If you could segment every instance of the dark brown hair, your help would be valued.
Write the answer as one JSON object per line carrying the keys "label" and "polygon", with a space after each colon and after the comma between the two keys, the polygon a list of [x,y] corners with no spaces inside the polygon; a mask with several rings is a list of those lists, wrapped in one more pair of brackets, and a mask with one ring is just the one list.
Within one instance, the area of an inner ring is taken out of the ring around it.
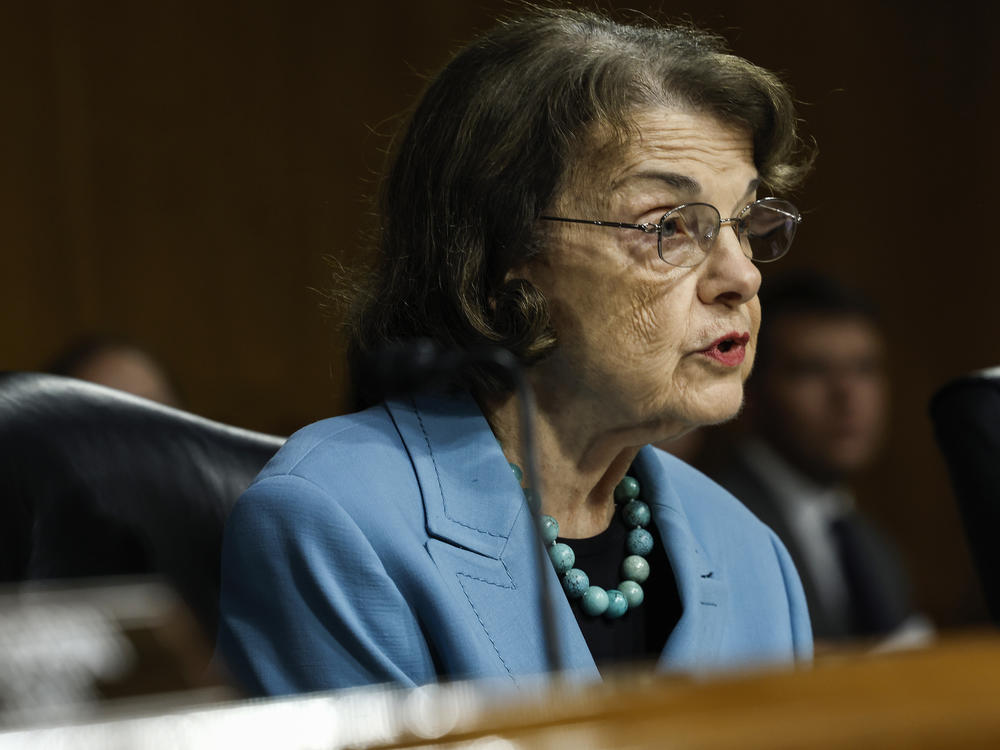
{"label": "dark brown hair", "polygon": [[[634,131],[633,115],[651,106],[677,106],[705,112],[750,130],[757,169],[769,189],[793,189],[809,166],[796,133],[796,118],[790,93],[774,75],[728,52],[721,38],[690,28],[620,24],[585,10],[533,9],[527,15],[503,23],[462,49],[430,83],[395,148],[381,189],[378,255],[368,287],[357,297],[349,325],[349,359],[356,403],[363,406],[380,397],[362,381],[360,362],[373,351],[414,337],[425,337],[450,350],[497,345],[512,351],[524,365],[537,361],[557,344],[543,295],[523,279],[504,280],[508,271],[542,250],[536,234],[539,216],[549,207],[573,166],[600,146],[589,142],[598,130],[607,134],[607,145],[625,146]],[[505,390],[504,382],[485,368],[471,369],[460,384],[482,394]]]}

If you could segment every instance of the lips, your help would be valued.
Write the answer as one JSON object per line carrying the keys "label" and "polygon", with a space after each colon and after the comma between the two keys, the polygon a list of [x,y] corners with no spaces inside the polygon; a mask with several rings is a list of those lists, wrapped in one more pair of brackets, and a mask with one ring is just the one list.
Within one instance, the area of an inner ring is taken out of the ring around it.
{"label": "lips", "polygon": [[746,346],[750,339],[749,333],[740,333],[732,332],[714,341],[699,353],[727,367],[737,367],[744,361],[746,354]]}

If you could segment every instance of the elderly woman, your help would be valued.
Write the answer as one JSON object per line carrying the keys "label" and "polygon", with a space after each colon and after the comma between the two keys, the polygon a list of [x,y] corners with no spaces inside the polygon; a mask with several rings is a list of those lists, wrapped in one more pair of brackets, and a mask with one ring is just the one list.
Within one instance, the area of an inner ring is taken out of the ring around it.
{"label": "elderly woman", "polygon": [[[774,76],[724,51],[717,39],[685,29],[624,26],[585,12],[550,10],[506,23],[461,51],[429,86],[397,147],[382,193],[379,257],[371,285],[357,307],[351,347],[354,366],[386,345],[422,336],[452,350],[502,346],[521,361],[537,402],[537,456],[543,483],[541,526],[554,564],[547,569],[562,665],[575,674],[597,678],[605,665],[644,659],[665,670],[697,670],[809,658],[812,638],[799,579],[780,541],[729,494],[686,465],[647,444],[730,418],[739,410],[760,320],[757,261],[772,261],[787,252],[800,217],[794,206],[763,191],[790,188],[801,175],[791,98]],[[363,411],[310,425],[293,436],[237,504],[228,522],[223,555],[220,654],[236,678],[253,692],[275,694],[391,681],[412,686],[442,678],[495,677],[515,683],[548,669],[540,603],[536,524],[520,484],[527,455],[518,423],[518,398],[495,369],[470,367],[440,391],[372,403]],[[378,399],[355,368],[361,399]]]}

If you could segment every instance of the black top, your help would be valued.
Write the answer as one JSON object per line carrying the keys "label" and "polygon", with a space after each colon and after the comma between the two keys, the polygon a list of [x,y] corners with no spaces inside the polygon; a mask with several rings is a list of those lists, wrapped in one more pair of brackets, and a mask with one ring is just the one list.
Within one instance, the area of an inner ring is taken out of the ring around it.
{"label": "black top", "polygon": [[[637,608],[628,610],[622,617],[612,620],[602,616],[592,617],[584,613],[578,599],[571,604],[575,615],[598,668],[635,661],[654,661],[659,657],[668,636],[680,618],[682,609],[672,569],[654,523],[646,527],[654,538],[654,548],[646,558],[650,567],[650,576],[642,585],[645,601]],[[591,584],[608,589],[616,588],[621,581],[620,567],[626,555],[625,544],[628,530],[617,512],[608,529],[596,536],[584,539],[557,539],[573,548],[576,560],[574,567],[581,569],[588,575]]]}

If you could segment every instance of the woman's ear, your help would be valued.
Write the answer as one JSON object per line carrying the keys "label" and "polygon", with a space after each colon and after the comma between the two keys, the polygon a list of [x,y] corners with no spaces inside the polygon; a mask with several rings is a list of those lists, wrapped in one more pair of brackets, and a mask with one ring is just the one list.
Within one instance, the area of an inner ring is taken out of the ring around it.
{"label": "woman's ear", "polygon": [[526,363],[534,362],[552,349],[555,344],[555,333],[552,329],[546,297],[528,277],[531,271],[521,274],[516,269],[512,269],[507,280],[490,299],[494,330],[502,337],[504,345]]}
{"label": "woman's ear", "polygon": [[535,251],[527,255],[509,269],[504,276],[503,280],[506,285],[513,280],[521,279],[535,286],[543,286],[549,268],[548,257],[546,253]]}
{"label": "woman's ear", "polygon": [[515,279],[523,279],[531,282],[530,260],[525,260],[508,270],[504,277],[503,281],[505,285]]}

